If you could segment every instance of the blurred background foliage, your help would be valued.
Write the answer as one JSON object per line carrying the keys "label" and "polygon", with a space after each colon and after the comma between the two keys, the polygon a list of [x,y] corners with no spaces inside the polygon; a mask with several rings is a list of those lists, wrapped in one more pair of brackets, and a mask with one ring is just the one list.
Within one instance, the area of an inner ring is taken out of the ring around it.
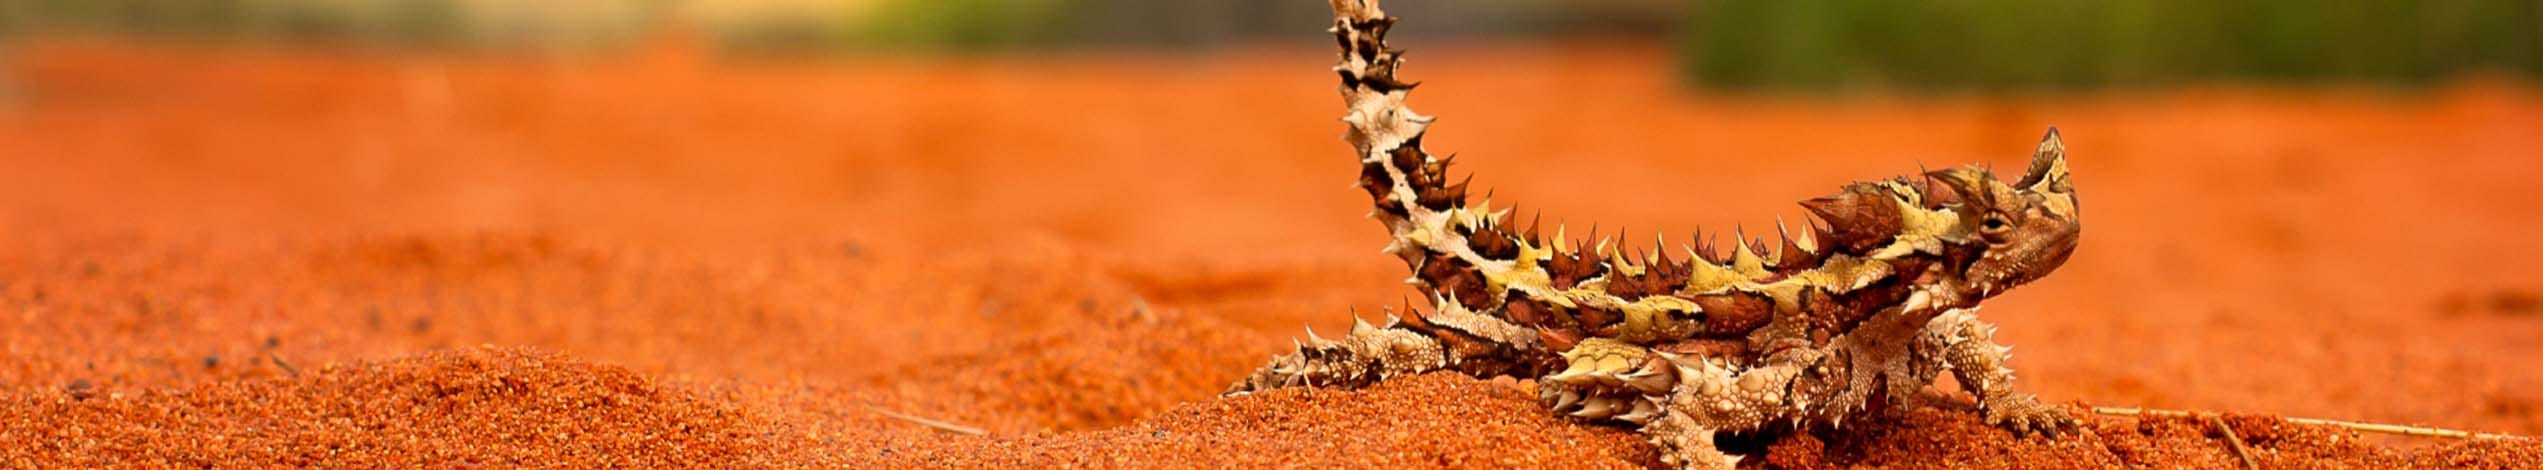
{"label": "blurred background foliage", "polygon": [[1986,0],[1871,2],[1832,0],[1782,0],[1774,1],[1705,1],[1685,12],[1687,30],[1680,40],[1690,77],[1717,86],[1825,89],[1868,84],[1937,89],[2033,89],[2165,84],[2196,80],[2424,83],[2470,71],[2513,73],[2533,78],[2543,66],[2543,0],[2408,1],[2404,0],[2148,0],[2061,2]]}
{"label": "blurred background foliage", "polygon": [[[2543,77],[2543,0],[2135,0],[2106,2],[1767,0],[1396,0],[1388,9],[1420,20],[1403,28],[1402,36],[1596,36],[1675,44],[1690,83],[1720,88],[1818,91],[1870,87],[1934,90],[2009,90],[2152,86],[2201,81],[2259,81],[2420,84],[2474,72]],[[668,27],[696,30],[729,54],[973,54],[1085,49],[1203,50],[1239,42],[1300,43],[1318,35],[1326,14],[1323,2],[1303,0],[0,0],[0,31],[12,34],[101,34],[212,40],[466,49],[603,49],[628,44]]]}

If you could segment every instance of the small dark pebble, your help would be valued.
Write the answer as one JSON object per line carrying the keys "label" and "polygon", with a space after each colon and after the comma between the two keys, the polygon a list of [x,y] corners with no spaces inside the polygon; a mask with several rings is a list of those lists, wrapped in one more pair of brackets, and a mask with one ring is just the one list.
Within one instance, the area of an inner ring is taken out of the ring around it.
{"label": "small dark pebble", "polygon": [[2437,301],[2437,310],[2441,315],[2450,317],[2466,315],[2474,310],[2472,295],[2468,293],[2459,291],[2445,294]]}
{"label": "small dark pebble", "polygon": [[1161,429],[1152,431],[1151,436],[1154,438],[1160,438],[1160,439],[1168,437],[1169,431]]}
{"label": "small dark pebble", "polygon": [[431,318],[427,316],[420,316],[413,319],[410,323],[409,328],[411,332],[419,334],[428,332],[432,326]]}
{"label": "small dark pebble", "polygon": [[76,379],[66,387],[72,398],[76,400],[85,400],[95,397],[94,384],[86,379]]}
{"label": "small dark pebble", "polygon": [[265,340],[264,346],[269,349],[280,347],[280,340],[278,336],[268,336]]}
{"label": "small dark pebble", "polygon": [[220,360],[219,355],[215,354],[213,355],[207,355],[202,358],[202,363],[205,368],[209,369],[218,367]]}
{"label": "small dark pebble", "polygon": [[2543,313],[2543,293],[2528,291],[2503,289],[2492,293],[2489,299],[2491,310],[2497,313],[2510,315],[2523,314]]}

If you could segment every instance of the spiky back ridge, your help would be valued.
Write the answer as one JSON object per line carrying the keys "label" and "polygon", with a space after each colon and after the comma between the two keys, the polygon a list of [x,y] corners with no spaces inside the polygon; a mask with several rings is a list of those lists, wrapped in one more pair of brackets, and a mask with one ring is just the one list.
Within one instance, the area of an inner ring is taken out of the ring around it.
{"label": "spiky back ridge", "polygon": [[1884,308],[1899,305],[1928,267],[1957,264],[1973,250],[1966,225],[1945,206],[1949,191],[1932,191],[1928,183],[1903,179],[1851,184],[1838,193],[1801,203],[1824,224],[1812,223],[1813,236],[1793,236],[1779,223],[1775,240],[1735,234],[1728,246],[1717,246],[1698,233],[1696,247],[1681,247],[1682,257],[1659,250],[1631,253],[1595,233],[1573,242],[1562,227],[1547,239],[1536,220],[1520,229],[1507,211],[1492,211],[1489,200],[1469,206],[1469,179],[1450,178],[1451,159],[1435,158],[1422,149],[1422,139],[1433,118],[1415,113],[1404,102],[1416,85],[1396,77],[1405,51],[1389,48],[1383,36],[1396,21],[1367,0],[1331,0],[1338,15],[1334,29],[1342,54],[1335,68],[1348,107],[1346,140],[1353,144],[1363,166],[1357,184],[1373,198],[1373,213],[1393,234],[1385,251],[1404,260],[1415,275],[1407,280],[1432,298],[1438,315],[1472,315],[1498,325],[1533,330],[1546,347],[1563,352],[1584,338],[1603,337],[1675,351],[1735,357],[1778,340],[1797,339],[1820,345]]}

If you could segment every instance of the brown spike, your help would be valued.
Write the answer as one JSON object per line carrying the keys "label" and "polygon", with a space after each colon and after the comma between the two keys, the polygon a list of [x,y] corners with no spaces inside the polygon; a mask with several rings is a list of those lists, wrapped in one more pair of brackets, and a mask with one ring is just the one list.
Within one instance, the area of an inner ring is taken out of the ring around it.
{"label": "brown spike", "polygon": [[1546,267],[1552,286],[1558,289],[1570,289],[1577,286],[1579,282],[1595,276],[1603,269],[1602,262],[1592,254],[1580,249],[1574,249],[1567,253],[1555,253]]}
{"label": "brown spike", "polygon": [[[1367,22],[1366,28],[1370,31],[1370,37],[1375,38],[1383,38],[1391,27],[1400,19],[1390,16],[1381,16]],[[1374,5],[1374,1],[1369,4]]]}
{"label": "brown spike", "polygon": [[1542,247],[1547,245],[1542,241],[1540,228],[1541,224],[1542,212],[1538,211],[1533,215],[1530,223],[1526,231],[1526,240],[1530,246]]}
{"label": "brown spike", "polygon": [[1607,292],[1627,300],[1634,300],[1644,297],[1672,292],[1679,286],[1685,283],[1691,272],[1691,267],[1668,258],[1667,250],[1655,247],[1647,251],[1642,247],[1618,248],[1611,262],[1639,263],[1640,271],[1637,275],[1622,272],[1615,266],[1609,266]]}
{"label": "brown spike", "polygon": [[1929,210],[1939,209],[1948,205],[1955,205],[1962,204],[1963,200],[1958,193],[1943,186],[1929,173],[1920,174],[1919,178],[1909,181],[1910,187],[1914,188],[1924,203],[1923,207]]}
{"label": "brown spike", "polygon": [[[1427,324],[1427,316],[1424,311],[1419,309],[1409,296],[1402,297],[1404,316],[1416,324]],[[1388,312],[1391,316],[1393,312],[1391,307],[1387,307]]]}
{"label": "brown spike", "polygon": [[1888,243],[1904,222],[1894,196],[1877,184],[1855,183],[1833,195],[1807,200],[1800,203],[1806,210],[1828,223],[1828,231],[1820,241],[1826,249],[1855,254],[1863,254]]}
{"label": "brown spike", "polygon": [[1364,163],[1358,181],[1360,187],[1369,192],[1373,198],[1383,198],[1392,187],[1393,182],[1381,162],[1370,161]]}
{"label": "brown spike", "polygon": [[1550,350],[1558,352],[1567,352],[1585,338],[1581,331],[1570,329],[1553,329],[1539,326],[1537,330],[1539,338]]}
{"label": "brown spike", "polygon": [[[1761,250],[1750,249],[1757,243],[1752,238],[1746,235],[1744,225],[1736,225],[1733,234],[1732,249],[1737,250],[1747,250],[1748,253],[1756,255],[1762,258],[1765,253]],[[1736,258],[1739,254],[1735,253],[1732,255]]]}
{"label": "brown spike", "polygon": [[1666,294],[1674,291],[1688,282],[1692,273],[1691,265],[1673,260],[1667,257],[1666,250],[1658,250],[1659,254],[1647,269],[1642,283],[1644,289],[1656,294]]}
{"label": "brown spike", "polygon": [[[1605,289],[1606,293],[1628,301],[1633,301],[1658,292],[1645,288],[1643,280],[1650,277],[1650,271],[1645,270],[1642,276],[1630,276],[1620,272],[1611,272],[1608,276]],[[1665,288],[1659,292],[1666,292]]]}
{"label": "brown spike", "polygon": [[[1397,90],[1408,90],[1419,84],[1403,82],[1391,77],[1389,73],[1359,81],[1373,90],[1381,92],[1389,92]],[[1379,66],[1390,68],[1395,67],[1390,62]]]}
{"label": "brown spike", "polygon": [[1926,175],[1940,186],[1949,189],[1961,203],[1982,206],[1993,206],[1995,195],[1989,189],[1994,186],[1999,186],[1991,172],[1981,168],[1961,167],[1929,172]]}
{"label": "brown spike", "polygon": [[1790,273],[1817,267],[1823,259],[1820,253],[1814,252],[1801,246],[1797,238],[1788,231],[1779,220],[1778,229],[1781,245],[1775,269],[1780,272]]}
{"label": "brown spike", "polygon": [[1513,323],[1524,326],[1533,326],[1546,324],[1552,318],[1550,307],[1546,306],[1531,298],[1513,295],[1505,302],[1502,310],[1505,316]]}
{"label": "brown spike", "polygon": [[1823,222],[1818,217],[1804,217],[1810,227],[1810,234],[1819,246],[1819,253],[1823,258],[1828,254],[1838,252],[1845,249],[1835,244],[1833,232],[1834,228]]}
{"label": "brown spike", "polygon": [[1477,310],[1487,309],[1492,300],[1487,282],[1475,267],[1464,260],[1447,254],[1435,254],[1417,270],[1421,279],[1428,281],[1432,295],[1456,297],[1467,308]]}
{"label": "brown spike", "polygon": [[1419,188],[1417,192],[1417,204],[1433,210],[1445,210],[1463,205],[1466,199],[1467,186],[1470,184],[1472,176],[1470,174],[1465,181],[1456,184],[1443,187]]}
{"label": "brown spike", "polygon": [[1372,161],[1364,164],[1357,184],[1367,192],[1372,199],[1375,208],[1382,212],[1394,214],[1405,214],[1406,210],[1391,197],[1393,182],[1381,162]]}
{"label": "brown spike", "polygon": [[1394,168],[1404,173],[1408,183],[1418,188],[1428,183],[1420,172],[1425,158],[1420,148],[1419,136],[1410,140],[1389,151],[1390,162]]}
{"label": "brown spike", "polygon": [[1381,311],[1390,318],[1399,320],[1401,324],[1409,328],[1418,329],[1430,327],[1429,319],[1418,310],[1412,309],[1409,298],[1405,298],[1406,307],[1399,316],[1397,309],[1391,306],[1381,306]]}
{"label": "brown spike", "polygon": [[1624,318],[1622,313],[1617,311],[1584,305],[1574,310],[1575,317],[1581,326],[1585,327],[1589,333],[1601,336],[1613,337],[1616,333],[1616,327]]}
{"label": "brown spike", "polygon": [[1714,236],[1707,236],[1699,230],[1693,238],[1696,242],[1694,246],[1696,256],[1708,263],[1716,265],[1726,265],[1729,261],[1727,254],[1719,251],[1716,238],[1718,234]]}
{"label": "brown spike", "polygon": [[2051,126],[2035,149],[2035,153],[2024,174],[2013,186],[2019,188],[2071,193],[2072,189],[2065,161],[2065,149],[2056,127]]}
{"label": "brown spike", "polygon": [[1628,265],[1639,258],[1633,257],[1626,257],[1627,251],[1625,246],[1627,242],[1626,237],[1629,232],[1621,225],[1616,235],[1612,237],[1613,241],[1603,238],[1601,239],[1602,245],[1606,245],[1612,247],[1615,255],[1621,257]]}
{"label": "brown spike", "polygon": [[1489,216],[1482,229],[1471,235],[1469,241],[1470,245],[1478,254],[1491,259],[1506,261],[1515,259],[1519,253],[1519,245],[1513,230],[1506,224],[1494,224],[1489,222]]}
{"label": "brown spike", "polygon": [[1732,291],[1719,294],[1697,296],[1690,299],[1699,306],[1704,314],[1703,329],[1708,335],[1722,336],[1745,335],[1770,321],[1775,311],[1772,300],[1764,295],[1748,292]]}

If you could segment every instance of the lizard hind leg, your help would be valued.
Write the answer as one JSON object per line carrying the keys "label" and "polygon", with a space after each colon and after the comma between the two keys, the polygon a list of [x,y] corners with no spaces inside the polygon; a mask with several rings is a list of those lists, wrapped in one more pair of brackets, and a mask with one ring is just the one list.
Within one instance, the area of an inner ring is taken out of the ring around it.
{"label": "lizard hind leg", "polygon": [[1553,411],[1576,418],[1594,421],[1612,420],[1642,425],[1657,417],[1666,403],[1669,390],[1677,383],[1677,368],[1645,347],[1605,338],[1590,338],[1559,354],[1564,370],[1537,379],[1536,385],[1540,400]]}
{"label": "lizard hind leg", "polygon": [[1323,339],[1310,330],[1306,340],[1296,342],[1294,352],[1274,357],[1270,362],[1225,392],[1230,395],[1286,387],[1312,387],[1358,389],[1388,378],[1448,369],[1480,378],[1508,375],[1534,375],[1551,363],[1552,355],[1544,352],[1535,332],[1511,324],[1496,317],[1467,310],[1452,301],[1442,300],[1434,312],[1400,320],[1390,313],[1384,325],[1374,325],[1357,319],[1349,334],[1339,339]]}
{"label": "lizard hind leg", "polygon": [[1269,363],[1230,388],[1225,394],[1232,395],[1284,387],[1320,387],[1350,389],[1362,388],[1388,377],[1421,373],[1441,368],[1447,363],[1442,344],[1429,333],[1415,328],[1390,316],[1385,326],[1374,326],[1355,318],[1355,324],[1349,334],[1340,339],[1323,339],[1310,328],[1304,341],[1294,340],[1293,352],[1274,357]]}

